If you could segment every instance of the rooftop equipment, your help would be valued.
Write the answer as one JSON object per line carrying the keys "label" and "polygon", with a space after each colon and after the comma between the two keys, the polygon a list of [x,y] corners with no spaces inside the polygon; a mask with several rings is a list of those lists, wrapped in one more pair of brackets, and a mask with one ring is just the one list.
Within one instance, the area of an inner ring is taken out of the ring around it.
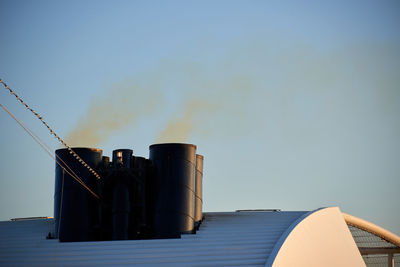
{"label": "rooftop equipment", "polygon": [[[67,149],[57,149],[56,156],[62,159],[61,166],[56,163],[55,178],[54,213],[55,222],[56,226],[55,231],[55,235],[62,241],[83,241],[95,239],[95,227],[98,223],[98,208],[99,204],[98,200],[91,195],[84,187],[72,178],[69,174],[65,172],[62,166],[68,170],[72,170],[81,179],[84,184],[93,190],[96,190],[97,182],[93,174],[72,156]],[[93,168],[98,168],[102,161],[102,150],[93,148],[74,148],[74,151],[88,164]]]}
{"label": "rooftop equipment", "polygon": [[155,166],[156,176],[155,174],[154,189],[155,194],[153,194],[155,206],[154,209],[154,222],[155,236],[159,238],[168,238],[179,237],[181,233],[192,233],[194,229],[195,170],[196,164],[196,146],[187,144],[179,144],[173,143],[171,144],[158,144],[150,146],[150,159]]}
{"label": "rooftop equipment", "polygon": [[196,163],[195,184],[195,227],[198,228],[203,218],[202,209],[202,202],[203,204],[202,197],[202,187],[203,167],[203,162],[204,158],[202,155],[196,154]]}
{"label": "rooftop equipment", "polygon": [[[159,238],[179,238],[181,234],[194,233],[202,219],[202,175],[203,157],[196,154],[196,146],[191,144],[168,143],[151,145],[149,159],[133,156],[132,149],[118,149],[113,151],[112,163],[108,157],[102,156],[102,150],[94,148],[72,148],[91,168],[101,175],[101,179],[97,179],[91,172],[73,157],[67,149],[60,149],[55,152],[62,165],[56,165],[54,206],[55,228],[55,235],[61,242],[78,241],[117,240]],[[70,174],[75,175],[94,193],[92,194],[78,182],[72,178]],[[61,166],[72,171],[65,172]]]}

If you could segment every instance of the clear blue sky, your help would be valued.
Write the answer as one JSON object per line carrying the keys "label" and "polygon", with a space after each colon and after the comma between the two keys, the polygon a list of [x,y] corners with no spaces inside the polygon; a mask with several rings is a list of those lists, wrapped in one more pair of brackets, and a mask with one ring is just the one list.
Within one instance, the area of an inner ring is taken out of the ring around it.
{"label": "clear blue sky", "polygon": [[[135,154],[148,157],[148,145],[160,141],[193,142],[204,157],[204,209],[209,212],[254,208],[279,208],[285,210],[310,210],[326,206],[339,206],[342,211],[366,219],[400,235],[399,191],[400,185],[400,30],[400,5],[397,1],[76,1],[0,1],[0,77],[40,113],[55,131],[75,145],[100,147],[107,156],[116,148],[132,148]],[[53,216],[54,162],[5,112],[1,110],[0,167],[0,221],[19,216]],[[11,96],[1,88],[0,101],[54,149],[60,147],[42,125]]]}

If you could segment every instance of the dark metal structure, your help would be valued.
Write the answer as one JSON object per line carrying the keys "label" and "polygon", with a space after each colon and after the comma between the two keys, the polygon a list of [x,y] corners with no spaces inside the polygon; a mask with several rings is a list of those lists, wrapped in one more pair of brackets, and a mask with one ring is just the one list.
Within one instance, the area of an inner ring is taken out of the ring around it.
{"label": "dark metal structure", "polygon": [[[96,233],[95,233],[98,222],[98,201],[92,195],[57,164],[56,163],[55,178],[54,213],[56,226],[55,231],[55,235],[61,241],[83,241],[95,239]],[[56,152],[57,157],[61,159],[60,164],[68,170],[67,165],[77,174],[88,187],[96,190],[97,186],[96,178],[79,162],[71,155],[67,149],[58,149]],[[97,168],[100,164],[102,160],[102,150],[93,148],[74,148],[74,151],[88,164],[93,168]]]}
{"label": "dark metal structure", "polygon": [[124,240],[130,239],[167,238],[179,238],[181,234],[195,233],[202,219],[202,175],[203,157],[196,154],[196,146],[191,144],[168,143],[151,145],[149,159],[134,156],[132,149],[118,149],[113,151],[111,163],[109,158],[102,155],[102,150],[93,148],[72,148],[76,153],[100,175],[102,179],[97,179],[79,162],[73,157],[67,149],[60,149],[56,151],[58,160],[64,168],[72,170],[100,199],[97,199],[75,180],[61,167],[56,165],[54,206],[55,228],[55,237],[62,241]]}
{"label": "dark metal structure", "polygon": [[188,144],[171,143],[167,144],[158,144],[150,146],[150,155],[149,159],[154,163],[156,172],[154,184],[154,222],[155,236],[158,238],[164,238],[179,237],[181,233],[192,233],[194,229],[195,168],[196,164],[196,146]]}
{"label": "dark metal structure", "polygon": [[113,163],[113,167],[116,168],[122,168],[120,167],[126,168],[130,168],[131,166],[132,160],[133,150],[129,149],[119,149],[113,151],[113,158],[112,156]]}
{"label": "dark metal structure", "polygon": [[196,154],[196,163],[195,184],[195,224],[196,228],[198,228],[203,218],[202,209],[203,202],[202,197],[202,188],[203,168],[203,161],[204,157],[202,155]]}

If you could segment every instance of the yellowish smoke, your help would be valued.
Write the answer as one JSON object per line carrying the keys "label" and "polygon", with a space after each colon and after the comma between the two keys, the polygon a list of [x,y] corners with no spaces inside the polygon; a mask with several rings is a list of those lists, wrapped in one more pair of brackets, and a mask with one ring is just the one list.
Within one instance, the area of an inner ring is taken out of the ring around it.
{"label": "yellowish smoke", "polygon": [[214,110],[216,106],[206,100],[202,99],[195,99],[187,102],[179,117],[170,121],[164,130],[161,132],[156,140],[157,143],[166,142],[187,142],[190,135],[194,130],[197,122],[196,119],[205,114],[210,114]]}
{"label": "yellowish smoke", "polygon": [[76,126],[66,137],[66,142],[72,146],[89,146],[93,147],[97,146],[108,139],[112,135],[135,122],[140,118],[144,117],[154,111],[162,99],[159,91],[155,88],[143,88],[138,82],[132,81],[125,81],[110,88],[104,96],[95,98],[89,106],[88,111],[84,116],[80,118]]}

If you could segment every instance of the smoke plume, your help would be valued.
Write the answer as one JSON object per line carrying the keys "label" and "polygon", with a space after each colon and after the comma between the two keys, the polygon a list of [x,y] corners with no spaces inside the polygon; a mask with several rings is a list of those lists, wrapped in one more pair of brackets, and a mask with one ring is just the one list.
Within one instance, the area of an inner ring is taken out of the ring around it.
{"label": "smoke plume", "polygon": [[66,142],[73,146],[89,146],[93,147],[97,146],[108,139],[112,135],[137,121],[138,119],[146,116],[153,112],[161,100],[161,95],[155,87],[150,89],[144,88],[136,81],[130,80],[115,85],[108,90],[105,96],[99,97],[93,100],[89,106],[87,114],[80,118],[76,126],[66,137]]}
{"label": "smoke plume", "polygon": [[205,114],[210,114],[217,106],[211,103],[211,102],[204,99],[195,99],[187,102],[182,111],[181,115],[177,118],[171,120],[167,125],[165,129],[159,135],[156,141],[157,143],[166,142],[187,142],[188,138],[195,128],[196,122],[196,118]]}

